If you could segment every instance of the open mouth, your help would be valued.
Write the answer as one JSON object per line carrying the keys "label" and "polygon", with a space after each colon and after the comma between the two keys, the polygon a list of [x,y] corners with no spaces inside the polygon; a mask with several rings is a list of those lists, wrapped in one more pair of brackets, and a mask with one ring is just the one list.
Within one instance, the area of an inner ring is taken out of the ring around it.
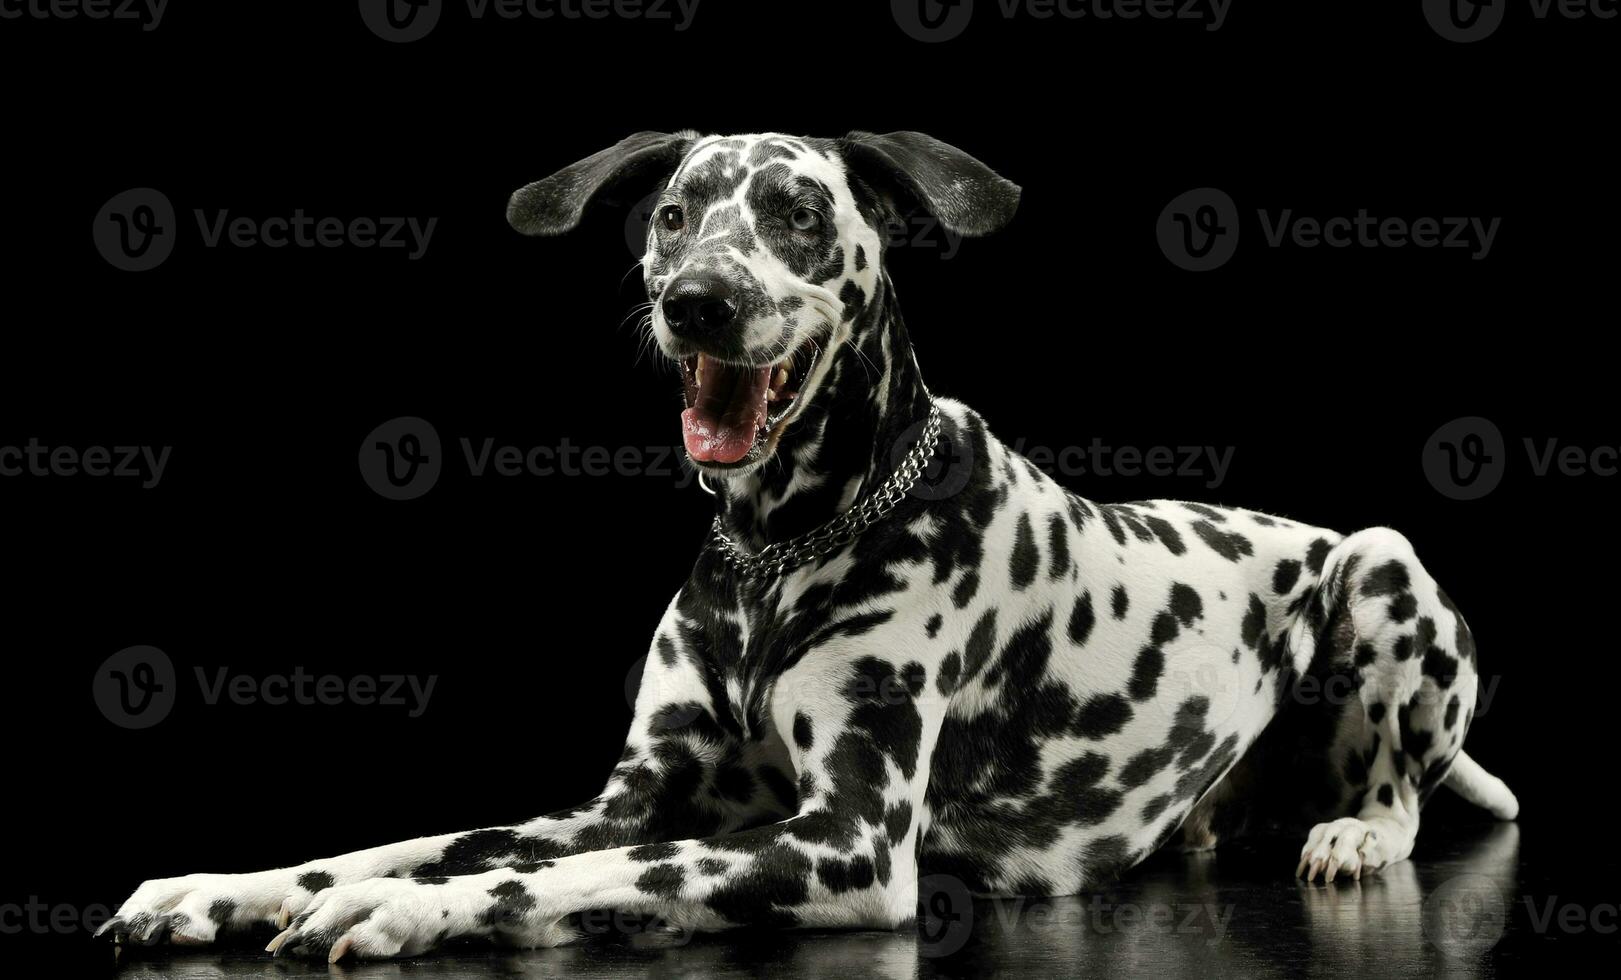
{"label": "open mouth", "polygon": [[798,402],[802,387],[817,359],[819,348],[812,342],[808,356],[801,350],[779,362],[762,366],[740,366],[722,362],[702,353],[682,359],[686,409],[682,414],[684,442],[688,454],[695,462],[722,467],[749,464],[762,457]]}

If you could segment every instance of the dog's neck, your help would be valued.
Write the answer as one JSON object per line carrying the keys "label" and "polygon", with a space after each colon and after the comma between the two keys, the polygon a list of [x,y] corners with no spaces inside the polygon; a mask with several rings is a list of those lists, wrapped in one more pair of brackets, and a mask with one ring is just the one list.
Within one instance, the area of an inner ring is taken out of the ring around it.
{"label": "dog's neck", "polygon": [[930,405],[889,277],[881,274],[874,295],[855,319],[849,343],[822,355],[834,358],[826,379],[780,440],[773,457],[755,471],[737,478],[713,481],[722,529],[735,541],[754,548],[802,535],[831,520],[882,484],[918,435],[916,427],[926,418]]}

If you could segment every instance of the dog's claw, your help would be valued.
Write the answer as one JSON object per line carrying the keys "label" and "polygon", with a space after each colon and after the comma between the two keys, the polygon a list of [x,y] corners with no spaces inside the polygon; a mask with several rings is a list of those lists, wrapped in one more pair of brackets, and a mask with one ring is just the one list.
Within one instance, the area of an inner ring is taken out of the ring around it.
{"label": "dog's claw", "polygon": [[278,912],[275,920],[278,929],[285,930],[290,926],[292,917],[287,904],[284,901]]}
{"label": "dog's claw", "polygon": [[348,953],[353,943],[352,935],[346,933],[332,946],[327,959],[329,964],[336,964]]}
{"label": "dog's claw", "polygon": [[132,937],[137,942],[145,946],[153,946],[162,942],[169,934],[173,915],[166,914],[157,918],[148,930],[138,937]]}
{"label": "dog's claw", "polygon": [[265,951],[277,956],[281,955],[285,952],[290,953],[297,945],[296,940],[299,933],[296,928],[286,928],[271,940],[269,944],[265,947]]}
{"label": "dog's claw", "polygon": [[117,930],[124,928],[126,924],[124,919],[120,917],[113,917],[97,929],[94,935],[98,937],[102,936],[113,930],[115,941],[118,935]]}

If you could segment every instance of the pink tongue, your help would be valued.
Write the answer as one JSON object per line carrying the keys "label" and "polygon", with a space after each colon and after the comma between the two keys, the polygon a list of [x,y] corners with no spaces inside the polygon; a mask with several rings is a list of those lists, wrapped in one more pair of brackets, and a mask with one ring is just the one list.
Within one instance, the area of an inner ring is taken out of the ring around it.
{"label": "pink tongue", "polygon": [[769,366],[755,369],[733,367],[718,364],[705,358],[702,366],[703,378],[692,407],[682,413],[685,448],[694,461],[727,464],[736,463],[747,455],[765,418],[765,395],[773,368]]}

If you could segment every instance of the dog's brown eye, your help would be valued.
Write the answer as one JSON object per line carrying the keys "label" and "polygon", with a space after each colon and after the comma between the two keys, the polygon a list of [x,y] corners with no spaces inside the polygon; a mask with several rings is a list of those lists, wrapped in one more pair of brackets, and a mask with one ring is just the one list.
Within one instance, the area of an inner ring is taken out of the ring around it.
{"label": "dog's brown eye", "polygon": [[660,220],[666,230],[674,232],[684,229],[685,219],[683,210],[679,206],[671,205],[662,209],[660,213]]}
{"label": "dog's brown eye", "polygon": [[790,223],[794,229],[803,232],[813,231],[820,225],[821,219],[817,213],[807,208],[798,208],[790,216]]}

